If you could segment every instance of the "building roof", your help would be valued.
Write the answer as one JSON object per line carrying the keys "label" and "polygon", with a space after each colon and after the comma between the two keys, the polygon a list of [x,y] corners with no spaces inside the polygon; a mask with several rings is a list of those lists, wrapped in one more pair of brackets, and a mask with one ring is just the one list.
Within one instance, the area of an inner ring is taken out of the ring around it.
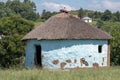
{"label": "building roof", "polygon": [[86,20],[91,20],[91,18],[89,17],[84,17],[81,19]]}
{"label": "building roof", "polygon": [[34,39],[38,40],[49,39],[111,39],[111,36],[105,32],[104,32],[101,30],[97,28],[90,25],[91,24],[86,23],[78,18],[68,13],[63,13],[65,12],[61,13],[60,13],[54,16],[53,16],[46,21],[41,25],[37,27],[31,31],[26,35],[24,37],[22,40],[27,40]]}

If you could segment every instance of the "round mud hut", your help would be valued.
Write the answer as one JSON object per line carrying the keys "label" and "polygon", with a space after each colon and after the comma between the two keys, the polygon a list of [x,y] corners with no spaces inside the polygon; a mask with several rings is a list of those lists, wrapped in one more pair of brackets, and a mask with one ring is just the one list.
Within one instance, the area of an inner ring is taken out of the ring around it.
{"label": "round mud hut", "polygon": [[30,32],[26,35],[24,36],[22,40],[25,41],[26,41],[26,58],[25,64],[26,68],[32,68],[36,66],[39,67],[51,69],[70,69],[83,68],[102,67],[109,67],[110,65],[110,46],[109,42],[111,38],[111,36],[105,32],[97,28],[90,25],[91,24],[86,23],[73,15],[70,14],[64,11],[61,12],[51,17],[41,25],[37,27]]}

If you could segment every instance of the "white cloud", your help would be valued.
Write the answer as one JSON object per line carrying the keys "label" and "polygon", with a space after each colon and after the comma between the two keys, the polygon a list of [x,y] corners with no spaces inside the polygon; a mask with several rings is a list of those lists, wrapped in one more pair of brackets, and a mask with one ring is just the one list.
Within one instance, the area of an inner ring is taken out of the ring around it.
{"label": "white cloud", "polygon": [[92,4],[90,6],[94,7],[95,8],[100,8],[101,6],[100,2],[97,0],[92,0]]}
{"label": "white cloud", "polygon": [[103,7],[106,7],[104,8],[109,9],[113,11],[116,10],[120,10],[120,2],[115,2],[108,0],[106,0],[102,2]]}
{"label": "white cloud", "polygon": [[59,4],[51,2],[45,2],[41,5],[47,10],[52,11],[58,11],[64,7],[66,8],[66,10],[70,11],[71,10],[75,10],[75,8],[65,4]]}
{"label": "white cloud", "polygon": [[112,11],[115,11],[120,10],[120,2],[118,2],[107,0],[101,0],[103,1],[96,0],[92,0],[91,5],[90,3],[90,8],[96,10],[101,10],[102,11],[108,9]]}

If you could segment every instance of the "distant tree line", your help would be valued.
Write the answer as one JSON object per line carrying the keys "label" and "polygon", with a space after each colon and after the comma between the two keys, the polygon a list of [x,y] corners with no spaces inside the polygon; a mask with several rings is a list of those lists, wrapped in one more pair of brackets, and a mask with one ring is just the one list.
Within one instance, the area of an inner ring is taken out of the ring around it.
{"label": "distant tree line", "polygon": [[78,11],[78,15],[81,19],[82,18],[86,16],[88,16],[94,19],[98,19],[104,21],[120,21],[120,12],[119,11],[115,12],[112,13],[110,10],[105,10],[104,12],[100,12],[96,11],[85,10],[82,8],[81,7]]}
{"label": "distant tree line", "polygon": [[47,20],[47,19],[56,14],[58,13],[56,12],[52,12],[44,10],[43,10],[41,15],[41,19]]}
{"label": "distant tree line", "polygon": [[[88,10],[81,8],[79,10],[73,11],[78,13],[75,15],[78,15],[78,17],[82,18],[86,16],[87,16],[94,19],[95,20],[108,21],[115,21],[119,22],[120,20],[120,12],[118,11],[112,13],[110,10],[106,10],[103,12],[96,11]],[[58,13],[56,12],[52,12],[44,10],[43,9],[41,16],[41,18],[46,20],[50,17]]]}

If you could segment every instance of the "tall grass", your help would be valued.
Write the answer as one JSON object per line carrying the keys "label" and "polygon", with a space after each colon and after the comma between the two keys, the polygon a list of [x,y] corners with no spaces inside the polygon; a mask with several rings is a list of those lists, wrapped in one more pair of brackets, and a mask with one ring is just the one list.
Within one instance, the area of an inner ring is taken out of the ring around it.
{"label": "tall grass", "polygon": [[22,70],[15,70],[11,69],[7,70],[0,70],[0,80],[120,80],[120,67],[113,67],[109,68],[102,68],[92,69],[88,69],[72,70],[66,70],[68,71],[64,70],[66,71],[60,70],[48,70],[34,69],[28,70],[24,69]]}

